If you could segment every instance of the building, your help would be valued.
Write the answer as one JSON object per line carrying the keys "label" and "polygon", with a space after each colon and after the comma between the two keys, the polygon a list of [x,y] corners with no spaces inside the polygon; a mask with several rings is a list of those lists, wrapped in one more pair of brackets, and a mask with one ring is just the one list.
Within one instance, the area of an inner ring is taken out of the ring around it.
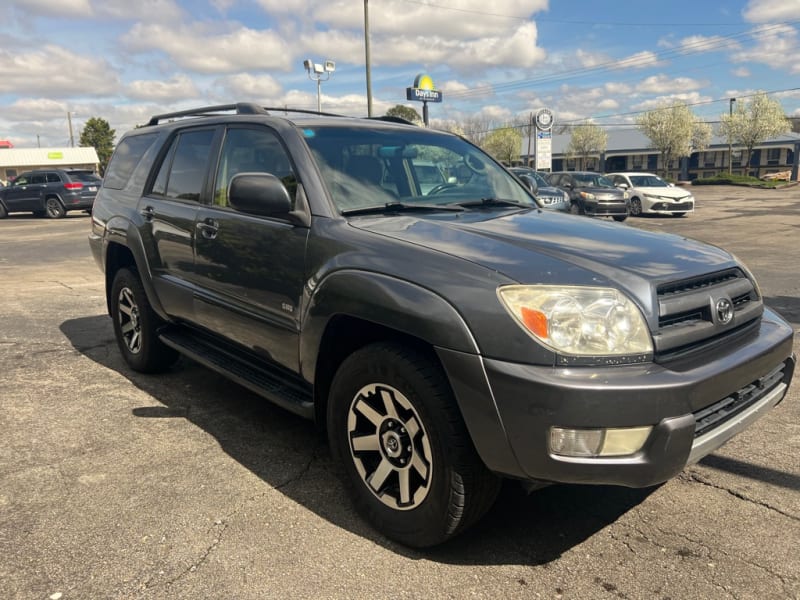
{"label": "building", "polygon": [[11,180],[22,172],[35,169],[50,168],[74,168],[91,170],[99,173],[99,159],[94,147],[84,147],[70,148],[0,148],[0,180],[5,182]]}
{"label": "building", "polygon": [[[665,169],[660,153],[651,147],[649,139],[639,131],[631,128],[607,130],[608,140],[606,151],[601,154],[588,157],[584,169],[602,172],[641,171],[663,173]],[[745,150],[734,145],[732,149],[732,172],[739,175],[748,174],[757,177],[791,170],[791,180],[798,180],[798,160],[800,156],[800,133],[787,133],[757,145],[753,152],[749,165],[743,165]],[[693,153],[688,157],[669,165],[669,177],[682,180],[691,180],[728,172],[729,148],[727,139],[719,136],[713,136],[706,150]],[[581,168],[581,160],[567,158],[566,150],[570,141],[570,132],[558,134],[554,132],[552,139],[552,171],[577,170]],[[521,157],[523,164],[533,164],[533,155],[528,156],[528,138],[524,137],[522,143]]]}

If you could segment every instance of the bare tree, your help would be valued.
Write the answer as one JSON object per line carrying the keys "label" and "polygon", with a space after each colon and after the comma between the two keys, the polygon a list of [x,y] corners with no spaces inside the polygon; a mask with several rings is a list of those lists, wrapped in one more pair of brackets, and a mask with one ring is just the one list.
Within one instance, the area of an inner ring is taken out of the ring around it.
{"label": "bare tree", "polygon": [[745,148],[746,152],[746,159],[745,166],[749,167],[754,147],[762,142],[792,130],[792,123],[787,119],[784,111],[779,101],[769,98],[765,92],[759,92],[748,102],[737,103],[735,111],[731,114],[725,114],[721,115],[720,135],[727,137],[729,141]]}
{"label": "bare tree", "polygon": [[606,132],[590,121],[585,124],[575,125],[572,129],[569,145],[566,150],[567,157],[571,159],[576,157],[580,159],[580,170],[585,170],[587,158],[594,155],[600,155],[606,150],[608,137]]}
{"label": "bare tree", "polygon": [[637,120],[637,126],[640,131],[649,138],[654,147],[661,153],[665,178],[669,175],[669,169],[672,162],[683,157],[689,157],[693,151],[698,151],[707,147],[711,137],[711,126],[697,118],[683,101],[675,101],[671,103],[664,103],[655,109],[641,115]]}
{"label": "bare tree", "polygon": [[488,117],[484,115],[477,114],[466,118],[461,124],[461,128],[465,137],[475,144],[483,147],[483,143],[493,126],[492,120]]}

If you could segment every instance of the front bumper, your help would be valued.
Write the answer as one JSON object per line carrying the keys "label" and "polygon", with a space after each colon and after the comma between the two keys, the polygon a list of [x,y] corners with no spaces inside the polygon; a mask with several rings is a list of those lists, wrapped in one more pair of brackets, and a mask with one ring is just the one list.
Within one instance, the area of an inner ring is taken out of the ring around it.
{"label": "front bumper", "polygon": [[585,201],[585,210],[586,214],[594,216],[606,216],[625,215],[629,214],[629,205],[627,202],[593,201]]}
{"label": "front bumper", "polygon": [[[696,462],[765,414],[783,399],[793,375],[795,360],[792,353],[793,331],[776,313],[766,310],[758,332],[704,359],[666,365],[652,363],[612,367],[583,367],[559,368],[517,364],[443,351],[439,351],[475,445],[486,465],[495,472],[522,479],[574,483],[613,484],[634,487],[644,487],[660,483],[678,474],[688,464]],[[641,450],[632,456],[608,458],[576,458],[553,455],[549,447],[549,433],[552,426],[575,428],[638,427],[652,424],[653,430]],[[697,422],[717,419],[702,431]]]}
{"label": "front bumper", "polygon": [[644,197],[642,203],[642,209],[644,213],[665,214],[670,215],[678,213],[693,213],[695,208],[694,200],[688,200],[674,201],[662,199],[655,199]]}

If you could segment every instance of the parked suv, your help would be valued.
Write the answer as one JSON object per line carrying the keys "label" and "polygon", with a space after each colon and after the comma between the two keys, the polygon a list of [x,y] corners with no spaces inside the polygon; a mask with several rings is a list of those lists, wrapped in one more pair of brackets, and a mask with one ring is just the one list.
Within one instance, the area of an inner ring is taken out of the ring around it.
{"label": "parked suv", "polygon": [[96,194],[101,184],[101,178],[92,172],[85,170],[48,169],[24,172],[17,177],[5,188],[0,189],[0,219],[13,212],[31,212],[37,216],[46,216],[50,218],[63,218],[68,211],[79,210],[91,211]]}
{"label": "parked suv", "polygon": [[615,187],[612,182],[601,174],[590,172],[573,171],[568,172],[552,172],[548,179],[550,184],[563,190],[570,196],[570,212],[574,214],[583,214],[593,216],[611,216],[615,221],[622,222],[629,216],[630,212],[629,198],[628,193]]}
{"label": "parked suv", "polygon": [[[89,241],[94,257],[105,274],[107,302],[119,348],[129,367],[140,372],[166,371],[180,353],[217,371],[267,399],[323,425],[360,512],[387,536],[411,546],[431,546],[462,532],[490,508],[504,476],[529,483],[560,482],[649,486],[665,481],[714,450],[781,401],[794,374],[793,328],[767,307],[748,268],[724,250],[675,236],[652,233],[540,209],[524,184],[476,146],[456,135],[383,120],[272,114],[257,105],[239,104],[157,116],[119,141],[95,204]],[[425,195],[409,166],[417,156],[435,156],[455,172],[466,169],[471,175]]]}

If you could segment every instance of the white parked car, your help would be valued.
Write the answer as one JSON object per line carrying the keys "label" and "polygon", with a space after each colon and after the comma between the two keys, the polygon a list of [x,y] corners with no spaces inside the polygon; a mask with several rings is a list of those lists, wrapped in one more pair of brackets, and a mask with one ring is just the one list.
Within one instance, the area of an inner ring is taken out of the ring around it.
{"label": "white parked car", "polygon": [[644,214],[661,214],[679,216],[694,212],[695,204],[695,199],[689,191],[666,182],[655,174],[639,172],[607,173],[606,178],[611,179],[615,186],[628,191],[630,195],[630,215],[637,216]]}

